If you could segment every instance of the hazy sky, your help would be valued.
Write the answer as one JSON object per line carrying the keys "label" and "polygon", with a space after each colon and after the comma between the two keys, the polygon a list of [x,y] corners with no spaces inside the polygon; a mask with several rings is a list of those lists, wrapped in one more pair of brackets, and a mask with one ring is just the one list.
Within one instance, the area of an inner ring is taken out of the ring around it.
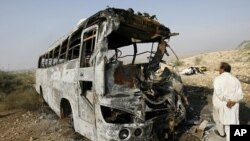
{"label": "hazy sky", "polygon": [[172,32],[180,32],[179,36],[171,38],[170,44],[179,55],[210,51],[230,49],[234,48],[244,40],[250,40],[250,1],[248,0],[191,0],[136,0],[49,0],[0,0],[0,69],[7,69],[8,63],[12,71],[13,70],[36,68],[38,57],[41,53],[47,49],[49,45],[72,29],[80,19],[89,17],[98,11],[106,8],[107,6],[127,9],[132,8],[136,11],[146,12],[157,15],[158,20],[165,25],[170,28]]}

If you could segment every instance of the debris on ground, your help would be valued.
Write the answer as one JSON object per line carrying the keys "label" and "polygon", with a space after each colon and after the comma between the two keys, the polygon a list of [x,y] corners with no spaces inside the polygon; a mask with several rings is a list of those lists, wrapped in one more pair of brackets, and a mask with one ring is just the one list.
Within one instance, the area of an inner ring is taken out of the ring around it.
{"label": "debris on ground", "polygon": [[191,67],[187,68],[181,71],[180,74],[185,75],[189,75],[200,74],[204,74],[204,72],[208,70],[207,69],[206,67]]}

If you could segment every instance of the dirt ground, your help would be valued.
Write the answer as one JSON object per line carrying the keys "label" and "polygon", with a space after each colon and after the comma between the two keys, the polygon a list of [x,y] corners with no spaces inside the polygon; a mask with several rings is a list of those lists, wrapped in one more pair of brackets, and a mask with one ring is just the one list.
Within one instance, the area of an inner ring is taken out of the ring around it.
{"label": "dirt ground", "polygon": [[0,112],[0,141],[88,141],[82,137],[78,134],[73,132],[71,125],[69,125],[68,119],[59,119],[55,113],[51,111],[49,107],[47,106],[43,106],[37,111],[14,110],[8,111]]}
{"label": "dirt ground", "polygon": [[[213,79],[219,74],[215,70],[218,66],[220,61],[224,61],[229,62],[232,66],[232,74],[246,77],[250,77],[250,54],[250,50],[244,50],[237,50],[217,52],[213,53],[202,54],[188,58],[182,59],[183,65],[179,67],[179,70],[192,66],[207,66],[208,71],[203,74],[192,75],[188,76],[184,75],[181,76],[185,85],[186,94],[190,103],[190,107],[188,109],[187,121],[185,126],[181,128],[181,132],[184,132],[188,130],[194,125],[199,123],[205,119],[212,123],[212,108],[211,99],[213,90],[212,87]],[[67,119],[59,119],[47,106],[43,106],[36,111],[15,110],[7,111],[0,111],[0,141],[59,141],[84,141],[87,140],[72,131],[72,127],[68,124]],[[241,124],[250,124],[250,84],[242,83],[243,90],[245,94],[243,102],[241,102],[240,113],[240,118]]]}

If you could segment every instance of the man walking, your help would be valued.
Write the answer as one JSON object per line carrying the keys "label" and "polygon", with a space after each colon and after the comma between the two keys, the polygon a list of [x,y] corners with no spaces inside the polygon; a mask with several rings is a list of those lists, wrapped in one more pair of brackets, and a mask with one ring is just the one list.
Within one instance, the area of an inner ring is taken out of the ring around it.
{"label": "man walking", "polygon": [[230,74],[231,68],[231,67],[228,63],[222,62],[220,65],[219,71],[220,75],[215,78],[214,83],[214,84],[213,103],[214,108],[213,113],[213,117],[216,124],[217,131],[215,129],[215,133],[220,136],[224,137],[226,134],[227,141],[229,141],[230,136],[229,129],[229,125],[238,125],[239,123],[239,101],[243,99],[243,94],[240,82],[237,78]]}

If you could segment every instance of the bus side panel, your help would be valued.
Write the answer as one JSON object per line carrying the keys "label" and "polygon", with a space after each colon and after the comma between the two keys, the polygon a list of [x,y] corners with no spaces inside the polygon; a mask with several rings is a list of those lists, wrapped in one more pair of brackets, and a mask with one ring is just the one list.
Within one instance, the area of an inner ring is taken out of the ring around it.
{"label": "bus side panel", "polygon": [[61,99],[64,98],[68,100],[70,102],[72,110],[74,116],[78,114],[77,107],[77,98],[78,92],[77,87],[78,89],[77,82],[77,75],[78,77],[77,67],[79,62],[77,60],[73,60],[64,64],[56,65],[58,66],[42,69],[38,69],[37,72],[37,78],[36,87],[37,91],[41,94],[40,89],[41,86],[42,90],[42,91],[44,99],[55,113],[59,116],[60,116],[60,107]]}

